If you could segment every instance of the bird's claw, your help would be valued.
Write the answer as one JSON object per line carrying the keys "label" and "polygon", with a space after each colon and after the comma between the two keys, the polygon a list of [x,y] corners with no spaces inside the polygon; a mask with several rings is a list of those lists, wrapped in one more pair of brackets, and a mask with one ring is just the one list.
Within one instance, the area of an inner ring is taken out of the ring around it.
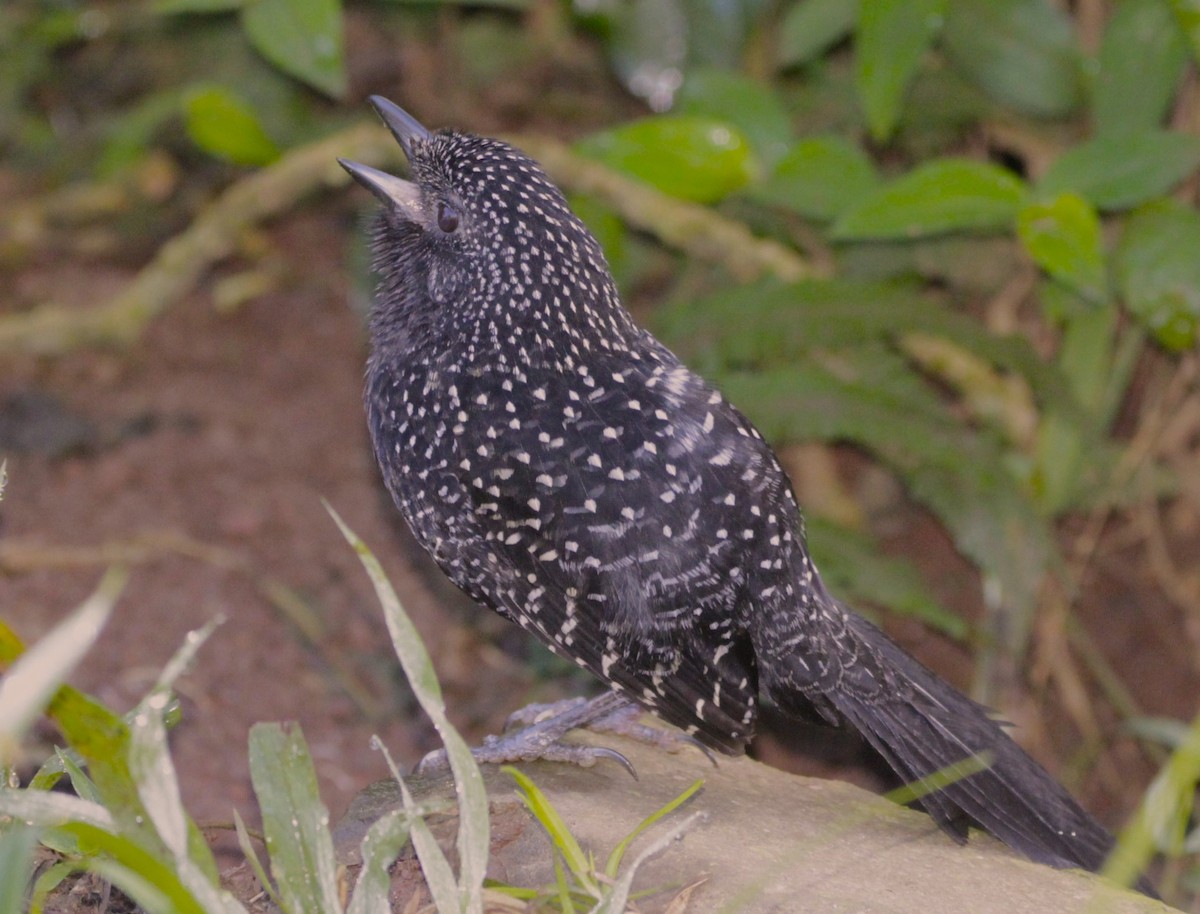
{"label": "bird's claw", "polygon": [[[635,768],[628,758],[616,750],[606,747],[571,744],[554,741],[548,743],[535,739],[522,740],[523,731],[503,737],[491,735],[486,737],[482,745],[470,750],[477,763],[499,765],[540,760],[573,764],[587,768],[594,766],[599,759],[609,759],[619,764],[637,781],[638,776]],[[448,756],[444,748],[429,753],[420,760],[414,772],[420,775],[428,775],[445,771],[449,766]]]}

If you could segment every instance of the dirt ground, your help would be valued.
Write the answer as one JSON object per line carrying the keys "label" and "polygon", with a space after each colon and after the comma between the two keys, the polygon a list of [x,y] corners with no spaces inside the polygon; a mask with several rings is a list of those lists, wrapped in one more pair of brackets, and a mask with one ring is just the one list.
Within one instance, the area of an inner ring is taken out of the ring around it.
{"label": "dirt ground", "polygon": [[[387,773],[382,758],[367,745],[375,732],[408,764],[434,745],[431,732],[406,699],[369,583],[320,502],[326,499],[377,553],[434,653],[453,715],[476,740],[517,706],[576,686],[538,686],[532,673],[491,639],[520,646],[521,639],[493,621],[479,622],[418,563],[380,486],[368,446],[360,398],[365,345],[361,314],[347,276],[349,254],[361,242],[360,195],[349,190],[306,205],[268,228],[264,241],[285,267],[278,288],[226,314],[213,309],[211,279],[162,318],[129,350],[10,360],[0,372],[0,423],[10,479],[0,511],[0,614],[31,642],[88,595],[111,560],[129,561],[133,573],[104,636],[72,680],[121,711],[134,704],[187,633],[218,615],[226,619],[181,684],[185,718],[171,739],[187,805],[201,822],[230,822],[232,807],[254,816],[247,761],[246,731],[256,721],[298,719],[313,750],[324,798],[336,817],[358,789]],[[1140,707],[1149,715],[1190,719],[1200,690],[1200,662],[1182,610],[1159,590],[1134,525],[1117,521],[1101,537],[1079,617]],[[1094,711],[1106,749],[1085,780],[1071,783],[1087,803],[1113,825],[1132,809],[1154,768],[1130,739],[1113,736],[1117,721],[1085,675],[1088,690],[1075,696],[1052,690],[1008,711],[1040,758],[1056,771],[1075,761],[1079,720]],[[127,283],[138,264],[54,260],[33,264],[14,278],[9,302],[49,300],[84,308]],[[970,614],[979,612],[979,583],[924,515],[909,507],[889,539],[926,569],[943,599]],[[892,628],[923,659],[964,686],[970,681],[969,655],[908,623]],[[1179,565],[1200,546],[1193,508],[1170,512],[1165,547]],[[762,755],[795,768],[794,741],[777,736],[762,744]],[[811,768],[845,773],[854,745]],[[306,624],[283,608],[296,602],[308,612]]]}

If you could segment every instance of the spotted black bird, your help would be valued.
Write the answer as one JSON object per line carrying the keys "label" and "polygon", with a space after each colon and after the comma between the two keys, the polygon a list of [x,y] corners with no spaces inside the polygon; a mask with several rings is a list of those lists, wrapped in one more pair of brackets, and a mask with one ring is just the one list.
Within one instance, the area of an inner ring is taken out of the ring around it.
{"label": "spotted black bird", "polygon": [[[760,694],[786,714],[856,728],[905,782],[919,782],[947,769],[962,774],[920,800],[939,825],[960,842],[974,822],[1031,858],[1057,867],[1100,868],[1114,840],[976,704],[947,684],[829,593],[807,552],[801,513],[780,462],[752,424],[716,390],[684,365],[623,309],[602,249],[535,161],[503,142],[459,132],[430,132],[396,105],[376,96],[371,102],[409,158],[411,182],[355,162],[340,163],[384,204],[372,241],[380,283],[372,315],[365,399],[374,449],[384,480],[419,541],[458,587],[595,675],[620,695],[721,753],[741,754],[754,733]],[[618,700],[607,696],[568,719],[568,725],[610,710]]]}

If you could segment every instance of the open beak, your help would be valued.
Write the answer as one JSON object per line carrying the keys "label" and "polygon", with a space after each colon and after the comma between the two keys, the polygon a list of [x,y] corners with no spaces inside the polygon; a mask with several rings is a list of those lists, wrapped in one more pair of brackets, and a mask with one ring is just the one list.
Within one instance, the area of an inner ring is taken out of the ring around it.
{"label": "open beak", "polygon": [[[363,164],[339,158],[338,162],[356,181],[368,190],[386,206],[399,211],[402,215],[415,219],[418,215],[421,198],[420,190],[416,184]],[[370,96],[370,103],[401,146],[407,158],[412,159],[414,141],[426,142],[430,139],[431,133],[414,118],[398,106],[381,96]]]}

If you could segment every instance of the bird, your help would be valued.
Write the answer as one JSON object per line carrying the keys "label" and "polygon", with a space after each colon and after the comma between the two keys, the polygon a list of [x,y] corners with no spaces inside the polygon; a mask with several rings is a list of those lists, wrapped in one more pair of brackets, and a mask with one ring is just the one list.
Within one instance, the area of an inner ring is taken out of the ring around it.
{"label": "bird", "polygon": [[[371,238],[378,284],[372,311],[364,399],[374,453],[387,487],[419,542],[456,586],[606,684],[604,696],[563,716],[569,727],[626,705],[650,712],[712,751],[740,755],[752,739],[762,699],[792,718],[854,728],[904,781],[929,787],[918,802],[955,841],[965,842],[970,824],[979,826],[1031,859],[1058,868],[1101,870],[1115,839],[979,705],[948,684],[829,592],[809,554],[802,512],[781,463],[755,426],[715,388],[687,367],[625,310],[600,245],[538,163],[506,142],[450,129],[432,131],[387,98],[371,96],[370,103],[407,156],[410,180],[346,159],[338,162],[383,205]],[[541,740],[550,758],[581,759]]]}

